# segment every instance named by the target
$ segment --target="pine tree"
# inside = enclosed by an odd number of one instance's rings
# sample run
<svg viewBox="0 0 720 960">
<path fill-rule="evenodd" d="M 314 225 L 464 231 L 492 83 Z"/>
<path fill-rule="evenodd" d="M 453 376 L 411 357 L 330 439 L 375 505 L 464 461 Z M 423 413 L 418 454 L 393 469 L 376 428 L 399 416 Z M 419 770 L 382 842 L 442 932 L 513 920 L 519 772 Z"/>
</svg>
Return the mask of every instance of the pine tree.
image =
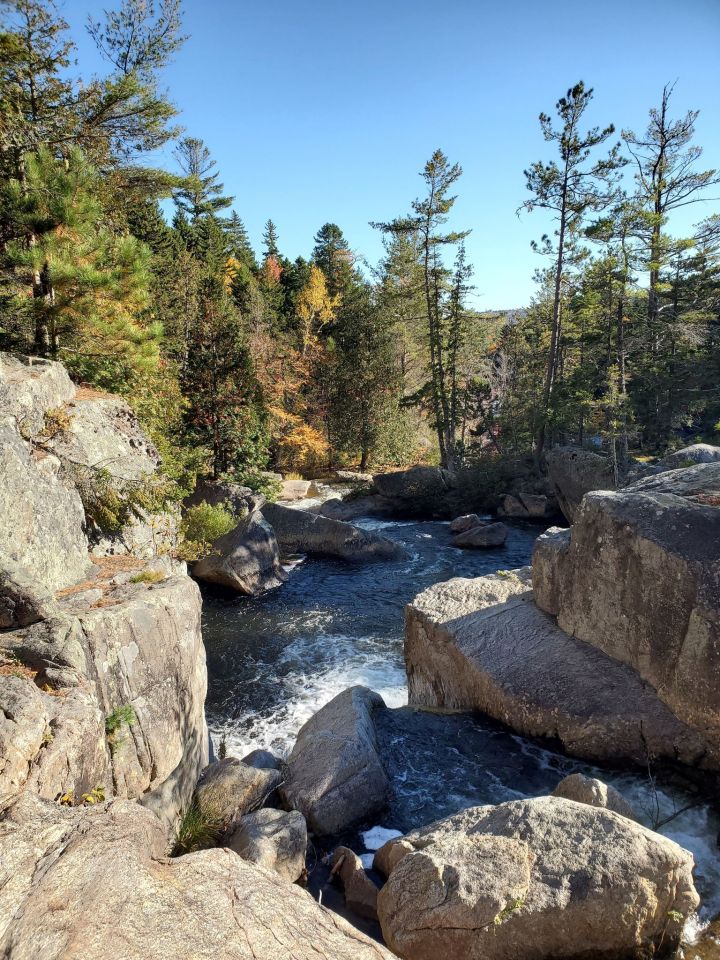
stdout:
<svg viewBox="0 0 720 960">
<path fill-rule="evenodd" d="M 215 214 L 231 205 L 234 199 L 223 195 L 224 185 L 218 181 L 219 173 L 215 170 L 216 164 L 204 142 L 198 138 L 189 137 L 182 139 L 175 152 L 175 156 L 184 176 L 184 184 L 175 194 L 175 201 L 179 209 L 188 215 L 192 224 L 207 214 Z"/>
<path fill-rule="evenodd" d="M 343 295 L 353 281 L 353 259 L 352 254 L 340 228 L 336 224 L 326 223 L 320 229 L 314 239 L 314 247 L 312 255 L 312 261 L 324 274 L 327 284 L 329 294 L 334 297 Z"/>
<path fill-rule="evenodd" d="M 612 124 L 604 128 L 595 127 L 582 134 L 580 130 L 581 121 L 594 93 L 580 81 L 558 100 L 556 106 L 561 128 L 553 129 L 551 117 L 542 112 L 539 118 L 544 140 L 558 144 L 559 161 L 538 161 L 525 171 L 526 186 L 533 196 L 522 207 L 530 212 L 538 208 L 551 211 L 558 223 L 555 243 L 545 234 L 542 239 L 542 251 L 554 259 L 554 285 L 552 323 L 543 395 L 544 414 L 535 439 L 535 455 L 538 462 L 542 456 L 558 372 L 563 290 L 571 245 L 578 235 L 587 212 L 603 210 L 611 201 L 614 194 L 614 175 L 623 162 L 619 155 L 619 145 L 614 146 L 606 157 L 588 165 L 588 159 L 591 152 L 606 141 L 615 132 Z"/>
<path fill-rule="evenodd" d="M 263 255 L 263 259 L 267 260 L 271 258 L 275 260 L 279 260 L 280 254 L 278 244 L 278 235 L 276 226 L 272 220 L 268 219 L 266 222 L 263 234 L 263 244 L 264 248 Z"/>
</svg>

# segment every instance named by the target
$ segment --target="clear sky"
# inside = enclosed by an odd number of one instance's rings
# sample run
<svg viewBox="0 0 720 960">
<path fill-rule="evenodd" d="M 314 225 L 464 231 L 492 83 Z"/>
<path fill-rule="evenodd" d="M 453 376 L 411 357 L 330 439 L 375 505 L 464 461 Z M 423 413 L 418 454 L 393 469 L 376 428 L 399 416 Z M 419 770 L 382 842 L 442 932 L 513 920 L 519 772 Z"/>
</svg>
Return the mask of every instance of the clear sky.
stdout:
<svg viewBox="0 0 720 960">
<path fill-rule="evenodd" d="M 526 195 L 522 170 L 534 160 L 549 157 L 536 117 L 541 110 L 552 112 L 556 100 L 579 78 L 595 89 L 591 121 L 643 130 L 649 107 L 658 102 L 664 83 L 677 81 L 673 101 L 674 115 L 698 108 L 697 141 L 704 149 L 706 166 L 720 167 L 720 0 L 492 0 L 367 0 L 355 3 L 325 0 L 279 0 L 251 3 L 234 0 L 185 0 L 185 24 L 191 36 L 164 77 L 188 134 L 204 139 L 218 162 L 223 181 L 259 250 L 264 221 L 270 216 L 278 226 L 281 251 L 290 258 L 311 253 L 313 233 L 326 221 L 339 223 L 354 251 L 375 263 L 381 255 L 380 237 L 367 223 L 403 214 L 423 186 L 417 174 L 436 146 L 463 166 L 454 225 L 474 230 L 466 245 L 475 270 L 475 305 L 486 309 L 524 305 L 533 291 L 532 274 L 539 261 L 529 244 L 549 227 L 538 214 L 515 216 Z M 100 5 L 89 0 L 68 0 L 60 6 L 79 44 L 81 70 L 88 73 L 100 66 L 82 26 L 89 11 L 96 14 Z M 720 208 L 720 202 L 690 208 L 676 225 L 678 231 Z"/>
</svg>

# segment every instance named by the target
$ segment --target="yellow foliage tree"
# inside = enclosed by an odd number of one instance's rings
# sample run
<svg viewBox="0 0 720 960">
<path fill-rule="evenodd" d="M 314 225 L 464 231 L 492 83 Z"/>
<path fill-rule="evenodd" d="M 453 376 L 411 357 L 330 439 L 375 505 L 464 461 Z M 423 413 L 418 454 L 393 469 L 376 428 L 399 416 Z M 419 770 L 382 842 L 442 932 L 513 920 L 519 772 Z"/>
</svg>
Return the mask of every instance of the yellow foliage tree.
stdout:
<svg viewBox="0 0 720 960">
<path fill-rule="evenodd" d="M 341 298 L 330 296 L 324 274 L 318 267 L 311 265 L 309 279 L 298 295 L 296 310 L 300 322 L 302 342 L 302 352 L 303 356 L 307 354 L 308 350 L 316 341 L 317 333 L 321 327 L 334 318 L 335 313 Z"/>
</svg>

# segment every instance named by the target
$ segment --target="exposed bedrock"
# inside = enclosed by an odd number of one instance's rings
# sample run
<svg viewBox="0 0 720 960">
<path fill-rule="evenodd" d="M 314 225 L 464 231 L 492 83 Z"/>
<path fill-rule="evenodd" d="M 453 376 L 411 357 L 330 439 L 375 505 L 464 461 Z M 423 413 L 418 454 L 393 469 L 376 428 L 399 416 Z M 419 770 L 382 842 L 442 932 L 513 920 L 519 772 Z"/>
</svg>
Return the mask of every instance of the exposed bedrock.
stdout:
<svg viewBox="0 0 720 960">
<path fill-rule="evenodd" d="M 166 858 L 167 839 L 157 818 L 130 800 L 70 811 L 27 795 L 17 802 L 0 824 L 0 877 L 0 955 L 7 960 L 164 960 L 170 956 L 179 960 L 391 960 L 391 953 L 318 905 L 307 892 L 273 872 L 248 862 L 229 849 L 210 849 L 173 859 Z"/>
</svg>

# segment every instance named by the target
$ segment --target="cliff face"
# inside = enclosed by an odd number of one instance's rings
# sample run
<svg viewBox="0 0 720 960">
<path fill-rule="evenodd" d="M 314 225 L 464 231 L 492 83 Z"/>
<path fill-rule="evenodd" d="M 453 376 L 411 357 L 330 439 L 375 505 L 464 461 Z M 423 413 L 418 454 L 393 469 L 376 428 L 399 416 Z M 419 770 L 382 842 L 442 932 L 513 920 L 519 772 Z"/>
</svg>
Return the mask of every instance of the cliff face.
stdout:
<svg viewBox="0 0 720 960">
<path fill-rule="evenodd" d="M 208 754 L 204 713 L 206 670 L 200 626 L 201 597 L 182 565 L 165 558 L 142 559 L 112 545 L 123 557 L 91 556 L 87 522 L 77 484 L 77 470 L 98 471 L 122 481 L 139 479 L 155 472 L 160 459 L 124 401 L 74 387 L 61 364 L 1 356 L 0 363 L 0 555 L 0 646 L 3 652 L 0 679 L 0 741 L 5 762 L 0 769 L 0 803 L 4 809 L 23 791 L 72 804 L 101 788 L 105 796 L 140 798 L 170 825 L 187 802 Z"/>
</svg>

